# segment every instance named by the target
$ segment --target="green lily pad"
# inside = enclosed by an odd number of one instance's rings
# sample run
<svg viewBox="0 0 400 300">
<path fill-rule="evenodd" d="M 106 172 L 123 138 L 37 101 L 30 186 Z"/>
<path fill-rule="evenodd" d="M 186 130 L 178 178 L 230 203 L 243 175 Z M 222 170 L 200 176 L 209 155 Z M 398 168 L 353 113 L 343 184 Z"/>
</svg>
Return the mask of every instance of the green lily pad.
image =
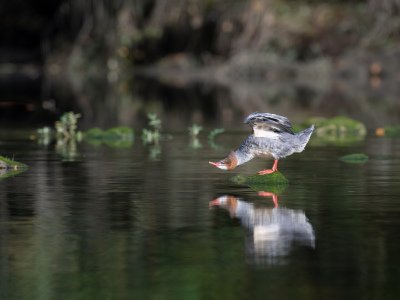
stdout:
<svg viewBox="0 0 400 300">
<path fill-rule="evenodd" d="M 275 173 L 264 175 L 246 175 L 240 174 L 235 176 L 230 180 L 236 183 L 241 185 L 245 185 L 249 187 L 255 191 L 266 191 L 271 192 L 277 194 L 281 194 L 287 187 L 289 182 L 287 178 L 283 174 L 279 172 L 273 172 Z"/>
<path fill-rule="evenodd" d="M 362 153 L 353 153 L 355 154 L 350 154 L 340 157 L 339 160 L 344 161 L 342 162 L 357 164 L 362 164 L 367 162 L 369 158 L 368 156 Z"/>
</svg>

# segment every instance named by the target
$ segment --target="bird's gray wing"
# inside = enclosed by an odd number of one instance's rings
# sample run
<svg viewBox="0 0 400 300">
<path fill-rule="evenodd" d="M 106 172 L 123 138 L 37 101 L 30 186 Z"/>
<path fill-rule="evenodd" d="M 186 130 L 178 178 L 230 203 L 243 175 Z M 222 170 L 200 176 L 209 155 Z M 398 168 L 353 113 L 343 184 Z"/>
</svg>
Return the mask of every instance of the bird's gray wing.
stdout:
<svg viewBox="0 0 400 300">
<path fill-rule="evenodd" d="M 256 112 L 249 115 L 244 121 L 244 123 L 249 124 L 253 128 L 253 132 L 257 128 L 258 130 L 271 131 L 279 133 L 282 132 L 286 132 L 292 134 L 294 134 L 292 126 L 290 122 L 286 117 L 274 114 L 268 113 L 262 113 Z"/>
</svg>

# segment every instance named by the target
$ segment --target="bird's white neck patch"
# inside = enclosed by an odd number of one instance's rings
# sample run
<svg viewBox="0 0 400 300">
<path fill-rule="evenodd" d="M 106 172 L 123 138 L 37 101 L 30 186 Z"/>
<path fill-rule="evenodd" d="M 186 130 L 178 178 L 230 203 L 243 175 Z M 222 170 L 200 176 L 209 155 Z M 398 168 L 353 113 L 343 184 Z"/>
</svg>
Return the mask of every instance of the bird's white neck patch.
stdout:
<svg viewBox="0 0 400 300">
<path fill-rule="evenodd" d="M 269 130 L 265 130 L 259 129 L 254 128 L 254 136 L 257 137 L 266 137 L 272 139 L 277 139 L 279 136 L 279 134 L 275 132 Z"/>
</svg>

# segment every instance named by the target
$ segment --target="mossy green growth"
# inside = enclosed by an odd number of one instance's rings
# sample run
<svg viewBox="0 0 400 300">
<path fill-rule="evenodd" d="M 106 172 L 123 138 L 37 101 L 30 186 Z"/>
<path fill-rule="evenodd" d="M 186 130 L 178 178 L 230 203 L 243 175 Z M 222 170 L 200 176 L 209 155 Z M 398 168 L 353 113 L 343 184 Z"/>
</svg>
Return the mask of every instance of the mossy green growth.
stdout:
<svg viewBox="0 0 400 300">
<path fill-rule="evenodd" d="M 2 179 L 14 176 L 20 173 L 25 171 L 28 167 L 27 165 L 20 163 L 8 158 L 1 156 L 0 157 L 0 179 Z"/>
<path fill-rule="evenodd" d="M 357 164 L 362 164 L 367 162 L 369 158 L 368 156 L 362 153 L 353 153 L 355 154 L 350 154 L 340 157 L 339 160 L 344 161 L 342 162 Z"/>
<path fill-rule="evenodd" d="M 118 127 L 114 127 L 109 129 L 104 132 L 104 136 L 103 139 L 108 140 L 123 140 L 128 141 L 128 140 L 132 141 L 134 137 L 134 134 L 133 129 L 124 126 L 120 126 Z"/>
<path fill-rule="evenodd" d="M 289 183 L 288 179 L 280 172 L 273 172 L 275 173 L 264 175 L 247 175 L 239 174 L 230 179 L 235 183 L 242 185 L 246 185 L 255 191 L 266 191 L 274 193 L 278 195 L 282 193 L 287 187 Z"/>
<path fill-rule="evenodd" d="M 311 139 L 310 143 L 314 145 L 323 145 L 327 144 L 340 145 L 346 145 L 361 141 L 364 139 L 367 133 L 367 130 L 364 124 L 356 120 L 346 117 L 342 116 L 338 116 L 331 119 L 317 117 L 311 118 L 307 120 L 301 125 L 299 129 L 304 129 L 314 124 L 315 126 L 315 130 Z"/>
<path fill-rule="evenodd" d="M 94 140 L 92 139 L 97 139 L 101 140 L 103 138 L 104 132 L 103 130 L 97 127 L 95 127 L 88 130 L 84 133 L 84 138 L 87 139 Z"/>
<path fill-rule="evenodd" d="M 0 157 L 0 169 L 11 169 L 15 170 L 22 169 L 26 169 L 27 167 L 27 165 L 21 163 L 5 157 L 1 156 Z"/>
<path fill-rule="evenodd" d="M 112 147 L 119 147 L 123 148 L 131 146 L 133 142 L 134 138 L 134 131 L 130 127 L 119 126 L 104 130 L 96 127 L 92 128 L 85 132 L 84 139 L 93 144 L 100 144 L 104 143 Z"/>
</svg>

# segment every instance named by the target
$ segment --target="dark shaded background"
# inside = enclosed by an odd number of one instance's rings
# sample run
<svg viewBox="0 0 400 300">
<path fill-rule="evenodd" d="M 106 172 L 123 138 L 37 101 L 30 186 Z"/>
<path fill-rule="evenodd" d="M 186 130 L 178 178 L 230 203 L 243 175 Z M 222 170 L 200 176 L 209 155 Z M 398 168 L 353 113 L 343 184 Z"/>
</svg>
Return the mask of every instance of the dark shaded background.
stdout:
<svg viewBox="0 0 400 300">
<path fill-rule="evenodd" d="M 262 110 L 285 114 L 298 121 L 310 116 L 330 116 L 341 114 L 358 118 L 372 128 L 399 122 L 399 80 L 400 58 L 399 41 L 400 25 L 398 21 L 400 3 L 396 0 L 374 1 L 290 1 L 257 0 L 213 1 L 118 0 L 84 1 L 71 0 L 49 1 L 16 1 L 0 3 L 0 27 L 2 31 L 2 42 L 0 46 L 0 116 L 2 126 L 26 126 L 50 124 L 64 112 L 70 110 L 82 113 L 82 123 L 84 127 L 121 124 L 132 125 L 142 124 L 148 112 L 156 112 L 169 120 L 165 125 L 176 129 L 194 122 L 224 126 L 234 126 L 240 118 L 255 110 Z"/>
</svg>

